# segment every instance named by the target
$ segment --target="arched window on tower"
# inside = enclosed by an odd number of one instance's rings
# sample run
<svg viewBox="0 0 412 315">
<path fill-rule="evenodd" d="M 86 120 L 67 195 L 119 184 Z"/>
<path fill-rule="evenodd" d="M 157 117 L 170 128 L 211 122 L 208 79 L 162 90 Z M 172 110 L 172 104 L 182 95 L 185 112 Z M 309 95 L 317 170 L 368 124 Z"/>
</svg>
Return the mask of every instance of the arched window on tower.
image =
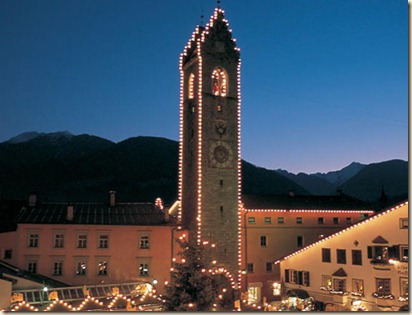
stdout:
<svg viewBox="0 0 412 315">
<path fill-rule="evenodd" d="M 194 97 L 194 86 L 195 76 L 192 72 L 189 77 L 188 84 L 188 97 L 189 99 L 193 99 Z"/>
<path fill-rule="evenodd" d="M 221 96 L 223 97 L 227 96 L 228 85 L 228 81 L 227 76 L 225 72 L 222 68 L 217 68 L 213 70 L 212 75 L 212 91 L 213 95 L 217 96 Z"/>
</svg>

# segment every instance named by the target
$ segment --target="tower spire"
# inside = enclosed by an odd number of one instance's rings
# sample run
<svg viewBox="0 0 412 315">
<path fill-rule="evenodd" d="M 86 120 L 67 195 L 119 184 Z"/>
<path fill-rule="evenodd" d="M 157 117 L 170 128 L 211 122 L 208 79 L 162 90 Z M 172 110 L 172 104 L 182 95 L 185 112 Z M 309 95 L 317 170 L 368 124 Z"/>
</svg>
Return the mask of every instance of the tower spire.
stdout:
<svg viewBox="0 0 412 315">
<path fill-rule="evenodd" d="M 220 10 L 220 0 L 217 0 L 217 6 Z"/>
</svg>

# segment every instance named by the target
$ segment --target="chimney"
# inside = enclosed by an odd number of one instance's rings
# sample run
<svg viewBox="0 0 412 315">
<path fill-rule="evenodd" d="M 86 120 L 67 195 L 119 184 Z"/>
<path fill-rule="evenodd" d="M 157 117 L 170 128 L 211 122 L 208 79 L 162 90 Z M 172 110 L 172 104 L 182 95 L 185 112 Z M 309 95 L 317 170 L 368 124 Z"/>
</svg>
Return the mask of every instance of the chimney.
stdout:
<svg viewBox="0 0 412 315">
<path fill-rule="evenodd" d="M 109 192 L 110 196 L 110 206 L 112 207 L 116 205 L 116 191 L 111 191 Z"/>
<path fill-rule="evenodd" d="M 68 221 L 72 221 L 73 219 L 74 213 L 74 209 L 73 205 L 69 204 L 68 203 L 67 209 L 66 218 Z"/>
<path fill-rule="evenodd" d="M 35 193 L 30 193 L 29 195 L 28 204 L 29 202 L 29 207 L 35 207 L 37 202 L 37 194 Z"/>
</svg>

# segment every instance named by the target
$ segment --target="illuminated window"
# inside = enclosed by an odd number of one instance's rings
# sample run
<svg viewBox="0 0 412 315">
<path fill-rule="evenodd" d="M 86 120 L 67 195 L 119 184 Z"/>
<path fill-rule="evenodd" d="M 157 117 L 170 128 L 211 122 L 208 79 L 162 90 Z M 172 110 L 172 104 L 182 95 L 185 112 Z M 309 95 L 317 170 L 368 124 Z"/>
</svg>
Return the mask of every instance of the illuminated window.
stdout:
<svg viewBox="0 0 412 315">
<path fill-rule="evenodd" d="M 322 248 L 322 262 L 329 262 L 330 264 L 331 260 L 331 249 L 329 248 Z"/>
<path fill-rule="evenodd" d="M 227 96 L 227 92 L 228 82 L 227 77 L 223 69 L 221 68 L 216 68 L 212 73 L 212 91 L 213 95 L 217 96 L 221 96 L 223 97 Z"/>
<path fill-rule="evenodd" d="M 63 262 L 61 261 L 56 261 L 55 263 L 54 261 L 53 268 L 53 275 L 55 276 L 59 276 L 63 274 Z"/>
<path fill-rule="evenodd" d="M 99 248 L 108 248 L 108 246 L 109 236 L 107 235 L 100 235 L 99 238 Z"/>
<path fill-rule="evenodd" d="M 264 223 L 267 224 L 271 224 L 272 223 L 271 218 L 272 217 L 265 217 L 264 219 Z"/>
<path fill-rule="evenodd" d="M 406 278 L 402 277 L 401 279 L 400 277 L 400 292 L 402 297 L 408 297 L 409 288 L 408 285 L 408 278 Z"/>
<path fill-rule="evenodd" d="M 189 77 L 188 86 L 188 97 L 189 99 L 193 99 L 194 97 L 194 86 L 195 76 L 192 72 Z"/>
<path fill-rule="evenodd" d="M 78 262 L 76 268 L 76 275 L 86 275 L 86 273 L 87 267 L 86 262 Z"/>
<path fill-rule="evenodd" d="M 376 292 L 378 296 L 386 296 L 391 294 L 391 279 L 380 278 L 376 278 Z"/>
<path fill-rule="evenodd" d="M 139 266 L 139 275 L 141 276 L 145 276 L 149 275 L 149 264 L 145 263 L 141 263 Z"/>
<path fill-rule="evenodd" d="M 149 236 L 147 235 L 144 235 L 140 236 L 140 248 L 142 249 L 146 249 L 150 248 Z"/>
<path fill-rule="evenodd" d="M 332 277 L 328 275 L 322 275 L 322 287 L 326 289 L 327 290 L 331 290 L 332 288 Z"/>
<path fill-rule="evenodd" d="M 284 217 L 278 217 L 277 219 L 277 223 L 280 224 L 284 224 Z"/>
<path fill-rule="evenodd" d="M 251 224 L 255 224 L 255 217 L 248 217 L 248 223 Z"/>
<path fill-rule="evenodd" d="M 346 264 L 346 250 L 344 249 L 337 249 L 336 251 L 337 259 L 337 263 L 340 264 Z"/>
<path fill-rule="evenodd" d="M 352 294 L 356 296 L 363 296 L 364 294 L 364 285 L 363 280 L 357 279 L 353 279 L 352 282 Z"/>
<path fill-rule="evenodd" d="M 78 235 L 77 240 L 77 247 L 80 248 L 87 248 L 87 235 L 81 234 L 82 235 Z"/>
<path fill-rule="evenodd" d="M 360 250 L 352 250 L 352 264 L 355 265 L 362 265 L 362 251 Z"/>
<path fill-rule="evenodd" d="M 372 259 L 372 263 L 384 263 L 388 262 L 389 258 L 389 250 L 387 246 L 369 246 L 367 247 L 368 251 L 368 258 L 371 259 Z"/>
<path fill-rule="evenodd" d="M 27 262 L 27 269 L 28 271 L 33 273 L 37 273 L 37 261 L 33 260 L 31 260 Z"/>
<path fill-rule="evenodd" d="M 29 233 L 28 243 L 28 247 L 38 247 L 39 239 L 39 235 L 34 233 L 30 234 Z"/>
<path fill-rule="evenodd" d="M 108 271 L 108 264 L 106 260 L 101 260 L 103 261 L 99 261 L 98 264 L 97 268 L 98 270 L 98 275 L 107 275 Z"/>
<path fill-rule="evenodd" d="M 64 235 L 62 234 L 55 234 L 54 237 L 54 247 L 57 248 L 63 248 L 64 246 Z"/>
<path fill-rule="evenodd" d="M 297 217 L 296 220 L 297 225 L 298 224 L 302 224 L 303 222 L 303 218 L 301 217 Z"/>
</svg>

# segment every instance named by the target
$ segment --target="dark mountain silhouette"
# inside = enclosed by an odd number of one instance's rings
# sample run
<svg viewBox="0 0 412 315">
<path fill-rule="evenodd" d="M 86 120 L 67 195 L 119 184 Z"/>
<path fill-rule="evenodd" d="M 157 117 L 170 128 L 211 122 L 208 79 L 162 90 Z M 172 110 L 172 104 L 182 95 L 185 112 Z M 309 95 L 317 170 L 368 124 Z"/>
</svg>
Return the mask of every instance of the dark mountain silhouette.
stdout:
<svg viewBox="0 0 412 315">
<path fill-rule="evenodd" d="M 408 163 L 402 160 L 392 160 L 388 161 L 366 165 L 360 172 L 351 178 L 340 187 L 344 192 L 356 198 L 362 199 L 366 201 L 373 202 L 380 199 L 382 195 L 382 191 L 389 199 L 399 200 L 403 200 L 407 199 L 408 193 Z"/>
<path fill-rule="evenodd" d="M 148 137 L 135 137 L 116 143 L 91 135 L 73 135 L 68 132 L 59 132 L 50 134 L 31 133 L 27 136 L 18 136 L 0 144 L 0 197 L 4 199 L 13 199 L 18 200 L 27 199 L 28 193 L 37 192 L 40 201 L 100 202 L 108 199 L 108 191 L 117 190 L 117 200 L 121 202 L 138 201 L 153 201 L 158 197 L 164 198 L 165 203 L 170 203 L 177 199 L 178 153 L 178 142 L 164 138 Z M 275 171 L 259 167 L 242 160 L 242 193 L 251 195 L 286 194 L 293 190 L 295 194 L 334 195 L 340 188 L 347 194 L 365 201 L 379 201 L 383 192 L 386 201 L 407 196 L 407 162 L 398 160 L 366 165 L 357 173 L 353 170 L 360 167 L 356 162 L 341 170 L 341 175 L 335 174 L 329 177 L 317 174 L 308 175 L 303 173 L 295 175 L 286 171 Z M 329 180 L 333 178 L 348 178 L 341 186 Z"/>
</svg>

